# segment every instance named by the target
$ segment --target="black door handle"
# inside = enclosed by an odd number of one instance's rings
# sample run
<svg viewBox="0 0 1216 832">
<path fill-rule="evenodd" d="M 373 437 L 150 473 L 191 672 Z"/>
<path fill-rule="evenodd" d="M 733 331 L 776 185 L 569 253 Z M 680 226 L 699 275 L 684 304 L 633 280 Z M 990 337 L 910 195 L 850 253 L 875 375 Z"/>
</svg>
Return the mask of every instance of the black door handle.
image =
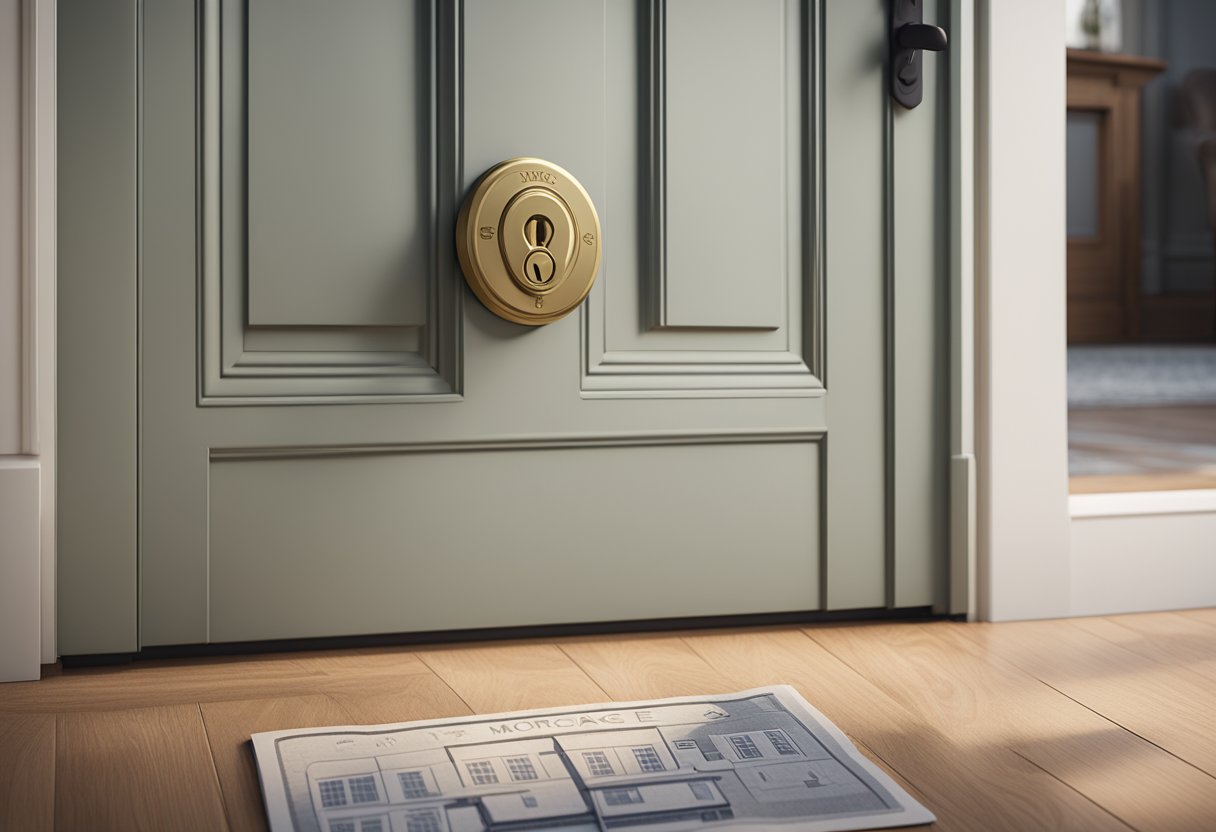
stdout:
<svg viewBox="0 0 1216 832">
<path fill-rule="evenodd" d="M 900 26 L 896 31 L 896 41 L 899 47 L 906 50 L 918 50 L 941 51 L 947 47 L 947 37 L 945 31 L 940 27 L 929 24 L 919 23 L 910 23 Z"/>
<path fill-rule="evenodd" d="M 923 99 L 922 67 L 924 50 L 939 51 L 946 49 L 948 42 L 946 32 L 940 27 L 923 23 L 923 0 L 892 0 L 891 11 L 890 67 L 891 93 L 894 100 L 904 107 L 910 109 L 919 105 Z"/>
</svg>

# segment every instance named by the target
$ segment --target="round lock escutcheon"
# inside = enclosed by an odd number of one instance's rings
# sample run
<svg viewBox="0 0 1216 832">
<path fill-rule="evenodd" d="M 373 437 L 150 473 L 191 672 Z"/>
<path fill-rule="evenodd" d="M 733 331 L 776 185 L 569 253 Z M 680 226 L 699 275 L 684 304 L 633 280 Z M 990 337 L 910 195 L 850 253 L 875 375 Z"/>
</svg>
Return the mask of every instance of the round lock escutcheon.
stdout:
<svg viewBox="0 0 1216 832">
<path fill-rule="evenodd" d="M 462 205 L 457 220 L 456 238 L 458 257 L 468 285 L 483 304 L 497 316 L 516 323 L 535 326 L 550 323 L 570 313 L 588 296 L 598 272 L 601 258 L 601 235 L 598 214 L 585 189 L 564 168 L 539 159 L 526 157 L 508 160 L 490 169 L 479 179 Z"/>
</svg>

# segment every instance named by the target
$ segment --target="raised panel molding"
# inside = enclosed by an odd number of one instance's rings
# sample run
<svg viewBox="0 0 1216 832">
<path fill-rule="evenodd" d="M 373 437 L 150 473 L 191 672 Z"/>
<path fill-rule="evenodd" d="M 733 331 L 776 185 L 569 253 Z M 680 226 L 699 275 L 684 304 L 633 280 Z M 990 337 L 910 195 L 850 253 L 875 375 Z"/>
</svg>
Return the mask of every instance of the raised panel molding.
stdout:
<svg viewBox="0 0 1216 832">
<path fill-rule="evenodd" d="M 403 294 L 421 301 L 422 309 L 356 322 L 339 309 L 333 321 L 315 323 L 316 312 L 303 308 L 282 319 L 265 313 L 269 287 L 254 288 L 250 267 L 253 235 L 260 232 L 251 222 L 248 36 L 250 0 L 205 0 L 200 4 L 198 164 L 199 240 L 198 402 L 202 405 L 244 405 L 431 401 L 457 398 L 461 390 L 461 283 L 449 244 L 459 185 L 460 132 L 458 4 L 429 0 L 415 0 L 419 36 L 418 79 L 402 79 L 423 89 L 417 153 L 429 173 L 420 202 L 425 269 L 421 289 L 404 287 Z M 261 311 L 255 317 L 251 306 L 260 297 Z M 295 316 L 308 323 L 287 325 Z"/>
<path fill-rule="evenodd" d="M 306 446 L 210 448 L 209 460 L 296 459 L 342 456 L 453 452 L 458 451 L 529 451 L 584 448 L 635 447 L 653 446 L 794 443 L 826 443 L 827 432 L 824 426 L 792 429 L 698 430 L 693 429 L 640 432 L 602 432 L 578 435 L 495 437 L 445 441 L 423 441 L 386 444 L 325 446 L 317 445 Z"/>
<path fill-rule="evenodd" d="M 619 115 L 627 107 L 636 108 L 636 119 L 617 119 L 634 135 L 618 135 L 608 148 L 627 147 L 633 155 L 609 159 L 609 169 L 637 169 L 637 178 L 622 177 L 609 194 L 607 256 L 602 276 L 583 311 L 582 395 L 586 398 L 688 398 L 818 396 L 824 394 L 823 95 L 822 0 L 766 0 L 751 46 L 780 29 L 777 45 L 785 99 L 781 113 L 772 115 L 772 125 L 782 130 L 777 158 L 762 161 L 776 167 L 781 184 L 768 196 L 748 190 L 749 164 L 744 152 L 734 165 L 716 164 L 702 178 L 727 177 L 741 212 L 749 209 L 748 198 L 761 199 L 783 226 L 764 230 L 767 258 L 760 258 L 761 275 L 748 274 L 733 291 L 730 269 L 747 242 L 722 238 L 719 220 L 706 224 L 707 234 L 688 216 L 704 200 L 692 191 L 696 178 L 685 160 L 669 160 L 666 149 L 673 123 L 673 100 L 688 98 L 669 88 L 680 69 L 671 67 L 673 42 L 689 44 L 696 15 L 683 15 L 680 0 L 652 0 L 638 5 L 636 25 L 616 28 L 637 38 L 635 66 L 613 66 L 609 108 Z M 684 132 L 711 116 L 674 112 Z M 695 252 L 706 246 L 723 247 L 721 259 Z M 773 197 L 785 203 L 770 207 Z"/>
</svg>

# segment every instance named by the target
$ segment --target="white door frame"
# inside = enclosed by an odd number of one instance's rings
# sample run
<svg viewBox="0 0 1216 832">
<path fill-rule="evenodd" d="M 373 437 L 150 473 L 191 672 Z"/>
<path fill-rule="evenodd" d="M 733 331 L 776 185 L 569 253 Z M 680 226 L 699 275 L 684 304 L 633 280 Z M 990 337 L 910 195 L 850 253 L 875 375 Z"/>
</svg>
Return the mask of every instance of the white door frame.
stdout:
<svg viewBox="0 0 1216 832">
<path fill-rule="evenodd" d="M 1068 496 L 1067 445 L 1064 119 L 1066 92 L 1063 7 L 1055 0 L 976 0 L 978 30 L 976 214 L 977 230 L 977 436 L 979 456 L 979 530 L 976 607 L 979 618 L 994 620 L 1090 615 L 1216 605 L 1216 490 Z"/>
<path fill-rule="evenodd" d="M 0 428 L 0 493 L 0 681 L 39 678 L 39 662 L 54 661 L 55 419 L 55 61 L 55 0 L 5 0 L 0 3 L 0 29 L 6 49 L 18 42 L 17 95 L 0 95 L 0 123 L 19 125 L 15 146 L 0 138 L 0 165 L 16 165 L 20 173 L 14 178 L 5 177 L 0 200 L 0 223 L 6 240 L 19 240 L 17 256 L 0 264 L 0 305 L 13 304 L 0 311 L 0 332 L 18 331 L 15 356 L 8 337 L 0 347 L 0 361 L 19 368 L 16 377 L 0 379 L 0 398 L 18 405 L 0 416 L 0 422 L 15 421 Z"/>
<path fill-rule="evenodd" d="M 19 42 L 18 94 L 0 96 L 0 123 L 19 125 L 17 147 L 0 140 L 0 164 L 17 162 L 18 176 L 5 182 L 0 198 L 0 222 L 6 238 L 18 240 L 19 255 L 0 266 L 1 304 L 17 303 L 0 311 L 0 330 L 17 332 L 15 356 L 8 337 L 0 347 L 0 361 L 21 368 L 15 378 L 0 381 L 0 397 L 18 405 L 0 416 L 0 421 L 15 420 L 16 424 L 0 424 L 0 436 L 15 437 L 15 442 L 0 441 L 0 681 L 39 678 L 39 662 L 55 661 L 54 628 L 55 316 L 55 0 L 6 0 L 0 4 L 0 27 L 6 47 Z"/>
<path fill-rule="evenodd" d="M 1069 581 L 1065 321 L 1065 204 L 1064 200 L 1065 34 L 1063 6 L 1056 0 L 977 0 L 976 237 L 976 432 L 978 461 L 978 531 L 975 613 L 985 620 L 1050 617 L 1068 614 Z"/>
</svg>

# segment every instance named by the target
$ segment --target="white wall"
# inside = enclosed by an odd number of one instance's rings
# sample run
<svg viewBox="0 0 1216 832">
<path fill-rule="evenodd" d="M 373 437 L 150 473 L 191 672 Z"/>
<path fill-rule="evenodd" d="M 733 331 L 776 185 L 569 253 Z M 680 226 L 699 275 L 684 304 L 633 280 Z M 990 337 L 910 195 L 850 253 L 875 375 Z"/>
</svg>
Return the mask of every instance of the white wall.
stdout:
<svg viewBox="0 0 1216 832">
<path fill-rule="evenodd" d="M 1071 574 L 1070 615 L 1099 615 L 1111 613 L 1216 606 L 1216 489 L 1167 492 L 1074 495 L 1069 499 L 1072 515 L 1070 565 Z"/>
<path fill-rule="evenodd" d="M 53 661 L 54 489 L 54 0 L 0 0 L 0 531 L 0 681 L 38 678 L 40 661 Z"/>
</svg>

